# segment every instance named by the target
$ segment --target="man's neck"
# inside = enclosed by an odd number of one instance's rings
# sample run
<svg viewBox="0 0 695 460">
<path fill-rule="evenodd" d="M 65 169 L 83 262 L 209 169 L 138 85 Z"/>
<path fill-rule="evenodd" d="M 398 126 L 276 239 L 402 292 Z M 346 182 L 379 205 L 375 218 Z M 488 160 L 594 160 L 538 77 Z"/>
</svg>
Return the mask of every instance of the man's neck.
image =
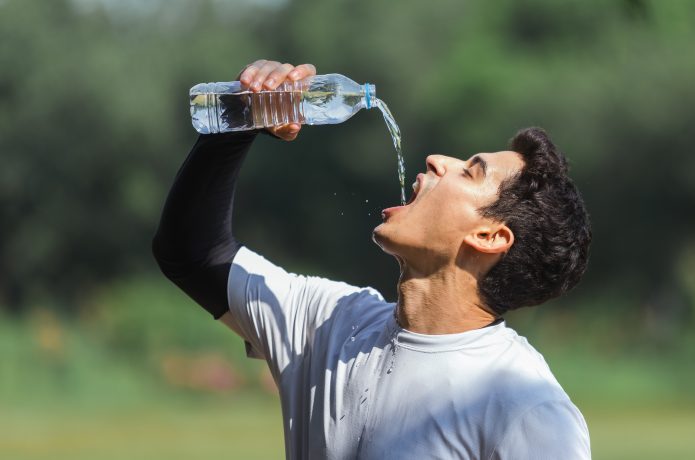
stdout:
<svg viewBox="0 0 695 460">
<path fill-rule="evenodd" d="M 397 319 L 400 326 L 412 332 L 435 335 L 458 333 L 485 327 L 495 320 L 496 316 L 485 309 L 477 292 L 477 280 L 467 272 L 457 267 L 453 266 L 425 275 L 417 273 L 407 267 L 404 267 L 399 281 L 398 290 L 399 297 L 398 302 Z"/>
</svg>

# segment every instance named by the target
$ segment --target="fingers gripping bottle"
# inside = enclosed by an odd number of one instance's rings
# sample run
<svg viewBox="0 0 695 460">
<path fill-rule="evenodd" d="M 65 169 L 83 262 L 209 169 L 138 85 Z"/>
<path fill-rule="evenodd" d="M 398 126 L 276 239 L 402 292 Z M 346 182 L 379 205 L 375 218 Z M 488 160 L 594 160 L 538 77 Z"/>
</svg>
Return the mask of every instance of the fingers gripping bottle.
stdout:
<svg viewBox="0 0 695 460">
<path fill-rule="evenodd" d="M 342 123 L 363 108 L 370 109 L 376 104 L 375 89 L 373 84 L 360 85 L 340 74 L 315 75 L 299 81 L 286 81 L 276 89 L 252 92 L 237 81 L 232 82 L 200 83 L 190 89 L 190 108 L 194 129 L 203 134 L 250 130 L 294 123 L 313 125 Z"/>
</svg>

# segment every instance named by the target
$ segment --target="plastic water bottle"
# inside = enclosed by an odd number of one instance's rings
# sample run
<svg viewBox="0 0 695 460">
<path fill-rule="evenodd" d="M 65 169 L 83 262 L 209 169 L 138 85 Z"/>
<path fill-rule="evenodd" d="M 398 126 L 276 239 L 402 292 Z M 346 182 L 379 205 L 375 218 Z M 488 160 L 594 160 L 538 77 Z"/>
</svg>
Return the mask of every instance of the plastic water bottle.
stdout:
<svg viewBox="0 0 695 460">
<path fill-rule="evenodd" d="M 237 81 L 232 82 L 200 83 L 190 89 L 190 108 L 194 129 L 203 134 L 250 130 L 294 123 L 313 125 L 342 123 L 363 108 L 369 109 L 376 105 L 375 88 L 373 84 L 360 85 L 340 74 L 315 75 L 299 81 L 286 81 L 276 89 L 253 92 Z"/>
</svg>

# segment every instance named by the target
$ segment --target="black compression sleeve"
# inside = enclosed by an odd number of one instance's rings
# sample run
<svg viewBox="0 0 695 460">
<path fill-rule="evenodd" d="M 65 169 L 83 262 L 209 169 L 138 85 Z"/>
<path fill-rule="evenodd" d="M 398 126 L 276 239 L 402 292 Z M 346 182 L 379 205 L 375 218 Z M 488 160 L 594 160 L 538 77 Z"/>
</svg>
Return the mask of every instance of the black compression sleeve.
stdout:
<svg viewBox="0 0 695 460">
<path fill-rule="evenodd" d="M 234 190 L 241 165 L 256 135 L 256 131 L 250 132 L 201 135 L 179 171 L 165 203 L 159 226 L 152 244 L 153 253 L 163 273 L 173 282 L 217 319 L 228 311 L 227 292 L 227 279 L 232 260 L 241 246 L 232 235 L 232 217 Z"/>
</svg>

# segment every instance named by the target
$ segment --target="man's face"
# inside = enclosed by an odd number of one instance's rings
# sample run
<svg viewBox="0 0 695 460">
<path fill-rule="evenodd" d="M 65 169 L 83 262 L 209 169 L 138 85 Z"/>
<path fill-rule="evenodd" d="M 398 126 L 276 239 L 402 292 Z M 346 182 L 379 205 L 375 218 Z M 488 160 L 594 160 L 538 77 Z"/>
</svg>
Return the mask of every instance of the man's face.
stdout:
<svg viewBox="0 0 695 460">
<path fill-rule="evenodd" d="M 375 228 L 373 236 L 375 242 L 386 252 L 406 261 L 424 263 L 430 266 L 451 263 L 456 259 L 466 236 L 485 231 L 494 222 L 481 216 L 477 210 L 496 201 L 500 184 L 507 178 L 519 172 L 524 164 L 522 157 L 516 152 L 503 151 L 495 153 L 479 153 L 466 160 L 440 155 L 431 155 L 426 158 L 427 171 L 417 175 L 412 201 L 405 206 L 389 208 L 383 211 L 384 222 Z"/>
</svg>

